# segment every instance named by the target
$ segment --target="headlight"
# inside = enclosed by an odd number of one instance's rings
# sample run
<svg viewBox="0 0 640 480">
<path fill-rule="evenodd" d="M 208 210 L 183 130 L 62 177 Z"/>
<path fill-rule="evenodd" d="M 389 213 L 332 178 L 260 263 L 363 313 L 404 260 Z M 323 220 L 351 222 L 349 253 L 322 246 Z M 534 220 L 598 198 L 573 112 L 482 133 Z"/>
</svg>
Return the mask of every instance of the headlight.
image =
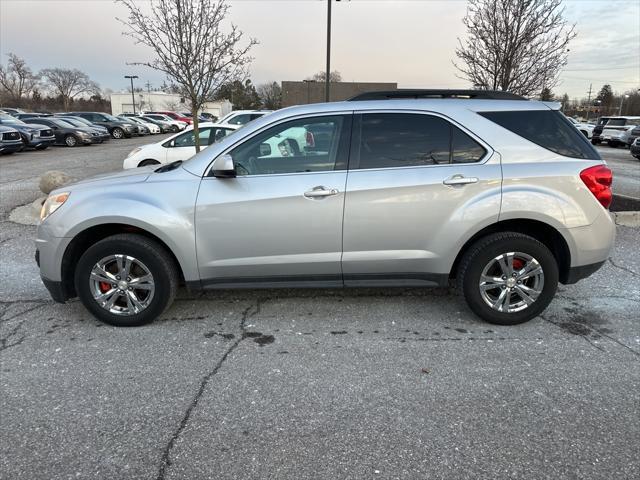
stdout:
<svg viewBox="0 0 640 480">
<path fill-rule="evenodd" d="M 65 203 L 69 196 L 71 192 L 65 192 L 53 195 L 50 195 L 44 203 L 42 207 L 40 216 L 40 220 L 43 221 Z"/>
<path fill-rule="evenodd" d="M 127 159 L 128 158 L 136 154 L 143 149 L 140 147 L 138 147 L 134 149 L 127 155 Z"/>
</svg>

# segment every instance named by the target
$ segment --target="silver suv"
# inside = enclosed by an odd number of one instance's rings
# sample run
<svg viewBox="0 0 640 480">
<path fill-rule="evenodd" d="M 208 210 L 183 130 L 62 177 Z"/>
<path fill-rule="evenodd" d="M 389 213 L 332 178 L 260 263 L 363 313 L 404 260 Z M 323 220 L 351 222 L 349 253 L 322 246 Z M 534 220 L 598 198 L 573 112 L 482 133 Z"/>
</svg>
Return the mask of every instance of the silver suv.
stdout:
<svg viewBox="0 0 640 480">
<path fill-rule="evenodd" d="M 180 283 L 191 289 L 264 287 L 445 286 L 455 280 L 474 313 L 489 322 L 507 325 L 522 323 L 541 313 L 552 300 L 558 283 L 573 283 L 595 272 L 609 256 L 616 230 L 609 214 L 612 174 L 588 140 L 558 111 L 559 105 L 527 100 L 505 92 L 469 91 L 404 91 L 367 93 L 346 102 L 299 106 L 280 110 L 248 124 L 185 162 L 129 170 L 85 180 L 52 193 L 44 205 L 37 235 L 37 256 L 44 284 L 59 303 L 77 295 L 92 314 L 105 322 L 122 326 L 140 325 L 158 317 L 169 307 Z"/>
</svg>

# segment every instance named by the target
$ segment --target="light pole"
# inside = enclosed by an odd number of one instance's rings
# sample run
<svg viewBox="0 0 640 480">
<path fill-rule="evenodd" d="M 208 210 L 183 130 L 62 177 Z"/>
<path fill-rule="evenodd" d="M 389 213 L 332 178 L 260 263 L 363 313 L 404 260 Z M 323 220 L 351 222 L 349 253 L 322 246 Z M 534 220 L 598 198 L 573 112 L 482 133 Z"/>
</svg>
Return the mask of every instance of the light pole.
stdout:
<svg viewBox="0 0 640 480">
<path fill-rule="evenodd" d="M 623 105 L 625 98 L 629 98 L 629 95 L 627 94 L 622 96 L 620 105 L 618 115 L 622 115 L 622 111 Z"/>
<path fill-rule="evenodd" d="M 331 20 L 332 0 L 327 0 L 327 50 L 326 67 L 325 90 L 325 101 L 328 102 L 330 101 L 330 66 L 331 44 Z M 342 0 L 340 0 L 334 0 L 338 2 Z"/>
<path fill-rule="evenodd" d="M 138 76 L 134 75 L 125 75 L 124 78 L 126 78 L 130 79 L 131 83 L 131 91 L 133 107 L 133 114 L 135 115 L 136 113 L 135 100 L 133 83 L 133 79 L 135 79 L 139 78 Z"/>
</svg>

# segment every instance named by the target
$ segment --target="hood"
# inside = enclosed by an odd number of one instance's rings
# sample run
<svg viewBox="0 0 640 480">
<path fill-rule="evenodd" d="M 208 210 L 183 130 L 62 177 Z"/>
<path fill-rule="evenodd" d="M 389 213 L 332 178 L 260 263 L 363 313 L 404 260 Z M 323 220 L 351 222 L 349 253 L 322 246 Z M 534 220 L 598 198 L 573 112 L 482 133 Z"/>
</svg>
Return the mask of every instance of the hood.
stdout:
<svg viewBox="0 0 640 480">
<path fill-rule="evenodd" d="M 38 131 L 45 129 L 51 129 L 51 127 L 46 125 L 34 123 L 28 123 L 24 125 L 16 125 L 12 127 L 18 130 L 23 131 L 31 132 Z"/>
<path fill-rule="evenodd" d="M 151 166 L 125 170 L 98 175 L 84 179 L 61 188 L 60 191 L 72 191 L 77 188 L 81 188 L 85 186 L 89 186 L 92 188 L 97 188 L 113 184 L 130 184 L 144 182 L 158 166 L 156 164 Z"/>
</svg>

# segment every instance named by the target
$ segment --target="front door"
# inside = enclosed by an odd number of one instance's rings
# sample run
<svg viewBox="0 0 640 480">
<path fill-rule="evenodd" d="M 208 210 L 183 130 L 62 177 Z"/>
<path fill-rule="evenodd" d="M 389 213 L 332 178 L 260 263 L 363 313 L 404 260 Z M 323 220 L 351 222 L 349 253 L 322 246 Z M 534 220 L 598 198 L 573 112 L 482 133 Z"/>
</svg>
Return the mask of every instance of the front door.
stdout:
<svg viewBox="0 0 640 480">
<path fill-rule="evenodd" d="M 281 123 L 257 134 L 226 152 L 232 156 L 237 175 L 233 178 L 204 177 L 200 188 L 196 208 L 196 232 L 197 252 L 201 278 L 204 286 L 250 286 L 255 284 L 281 286 L 317 285 L 330 286 L 342 285 L 341 259 L 342 245 L 342 221 L 351 126 L 351 114 L 335 114 L 301 118 Z"/>
</svg>

